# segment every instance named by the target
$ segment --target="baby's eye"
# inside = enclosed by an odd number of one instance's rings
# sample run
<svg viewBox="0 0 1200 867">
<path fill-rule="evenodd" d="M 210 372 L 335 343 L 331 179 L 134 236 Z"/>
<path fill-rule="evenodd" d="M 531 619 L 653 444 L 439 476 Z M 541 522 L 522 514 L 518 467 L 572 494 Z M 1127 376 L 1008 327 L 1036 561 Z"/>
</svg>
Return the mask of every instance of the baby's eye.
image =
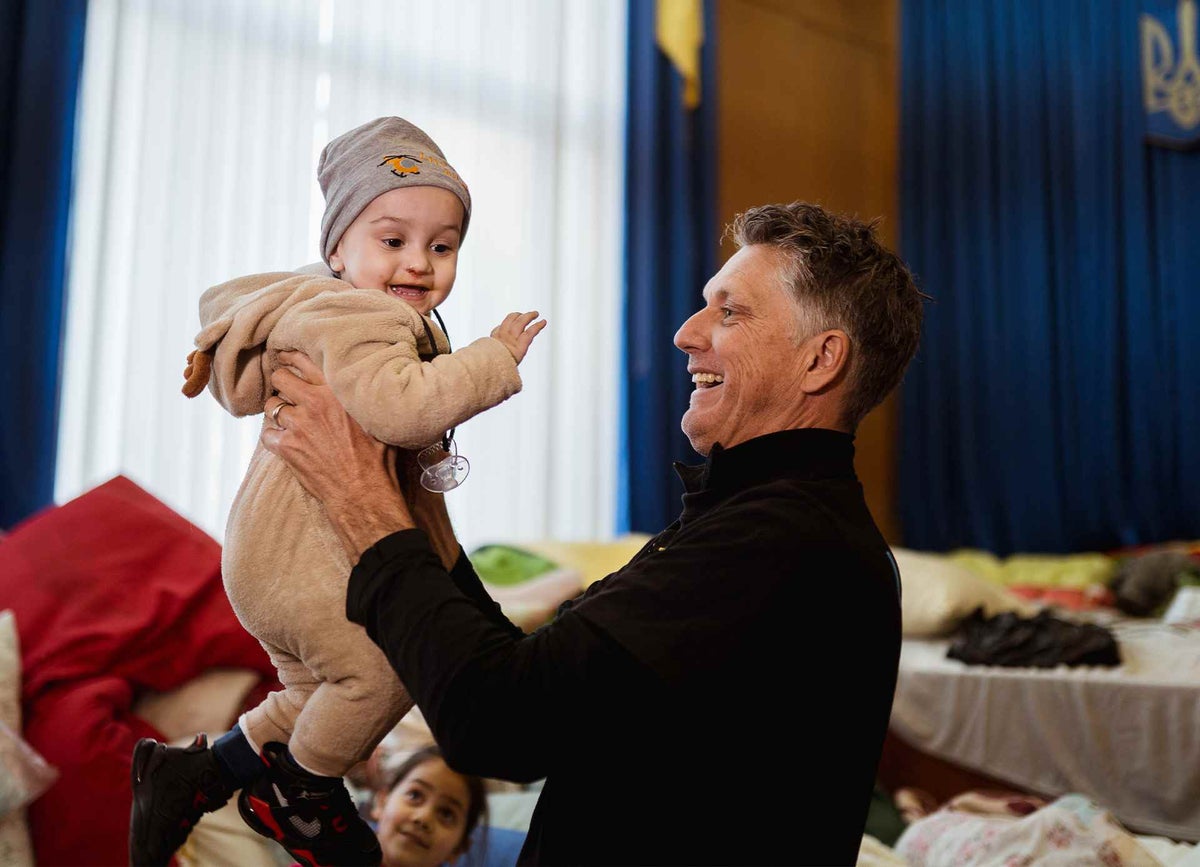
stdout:
<svg viewBox="0 0 1200 867">
<path fill-rule="evenodd" d="M 442 243 L 433 244 L 432 246 L 433 251 L 440 254 L 450 253 L 453 249 L 450 245 Z"/>
<path fill-rule="evenodd" d="M 383 243 L 390 248 L 397 249 L 403 246 L 403 240 L 398 238 L 383 238 Z"/>
<path fill-rule="evenodd" d="M 452 826 L 457 823 L 457 812 L 450 808 L 441 808 L 438 812 L 438 817 L 445 825 Z"/>
</svg>

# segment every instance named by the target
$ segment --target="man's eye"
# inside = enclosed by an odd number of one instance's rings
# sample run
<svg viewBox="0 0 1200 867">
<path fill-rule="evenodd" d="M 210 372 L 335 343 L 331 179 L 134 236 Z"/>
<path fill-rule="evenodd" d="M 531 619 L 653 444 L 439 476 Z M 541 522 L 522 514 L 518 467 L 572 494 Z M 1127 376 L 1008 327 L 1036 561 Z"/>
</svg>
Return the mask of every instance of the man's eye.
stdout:
<svg viewBox="0 0 1200 867">
<path fill-rule="evenodd" d="M 400 248 L 403 244 L 402 239 L 396 238 L 384 238 L 383 243 L 387 246 L 396 249 Z"/>
<path fill-rule="evenodd" d="M 726 307 L 721 308 L 723 316 L 722 319 L 727 319 L 733 315 L 734 315 L 734 311 L 730 308 Z"/>
</svg>

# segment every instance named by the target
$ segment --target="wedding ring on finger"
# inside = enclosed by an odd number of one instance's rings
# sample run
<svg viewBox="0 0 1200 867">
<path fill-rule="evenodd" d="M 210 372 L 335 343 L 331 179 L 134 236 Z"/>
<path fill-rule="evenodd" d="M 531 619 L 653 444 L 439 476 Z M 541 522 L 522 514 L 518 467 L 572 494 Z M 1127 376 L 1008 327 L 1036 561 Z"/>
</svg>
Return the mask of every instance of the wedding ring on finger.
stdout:
<svg viewBox="0 0 1200 867">
<path fill-rule="evenodd" d="M 287 402 L 280 399 L 280 401 L 270 412 L 270 416 L 273 426 L 279 429 L 285 429 L 279 420 L 279 415 L 281 411 L 285 406 L 290 406 Z"/>
</svg>

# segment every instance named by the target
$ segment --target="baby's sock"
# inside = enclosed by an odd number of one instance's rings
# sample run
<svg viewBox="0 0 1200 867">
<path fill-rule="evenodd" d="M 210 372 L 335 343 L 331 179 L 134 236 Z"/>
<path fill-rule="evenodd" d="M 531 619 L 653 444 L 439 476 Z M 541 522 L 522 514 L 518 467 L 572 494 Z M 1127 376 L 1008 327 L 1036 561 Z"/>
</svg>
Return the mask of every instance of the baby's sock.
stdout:
<svg viewBox="0 0 1200 867">
<path fill-rule="evenodd" d="M 214 742 L 212 748 L 219 768 L 232 788 L 239 789 L 254 781 L 265 770 L 265 765 L 258 752 L 246 736 L 240 725 L 235 725 L 232 729 Z"/>
<path fill-rule="evenodd" d="M 289 748 L 286 748 L 280 756 L 280 764 L 292 772 L 309 777 L 314 781 L 332 786 L 344 784 L 341 777 L 330 777 L 319 774 L 304 766 L 294 757 Z"/>
</svg>

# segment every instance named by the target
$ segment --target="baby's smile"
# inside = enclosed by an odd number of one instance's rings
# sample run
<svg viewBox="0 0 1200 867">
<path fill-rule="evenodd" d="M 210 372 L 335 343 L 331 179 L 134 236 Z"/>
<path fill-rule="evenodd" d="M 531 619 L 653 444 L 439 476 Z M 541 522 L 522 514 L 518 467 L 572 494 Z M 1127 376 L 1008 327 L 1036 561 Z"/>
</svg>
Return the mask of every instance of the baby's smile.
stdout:
<svg viewBox="0 0 1200 867">
<path fill-rule="evenodd" d="M 390 284 L 387 288 L 388 292 L 393 295 L 409 302 L 422 299 L 429 292 L 428 288 L 415 284 Z"/>
</svg>

